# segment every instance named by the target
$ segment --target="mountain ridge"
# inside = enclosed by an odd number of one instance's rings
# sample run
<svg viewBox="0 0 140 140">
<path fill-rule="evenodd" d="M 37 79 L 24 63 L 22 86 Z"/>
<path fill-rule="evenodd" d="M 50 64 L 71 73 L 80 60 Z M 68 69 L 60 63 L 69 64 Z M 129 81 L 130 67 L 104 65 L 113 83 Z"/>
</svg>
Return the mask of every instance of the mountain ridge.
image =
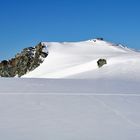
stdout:
<svg viewBox="0 0 140 140">
<path fill-rule="evenodd" d="M 114 76 L 112 77 L 117 77 L 120 75 L 123 77 L 132 78 L 131 74 L 136 78 L 138 78 L 138 72 L 140 69 L 140 53 L 124 46 L 120 44 L 116 44 L 103 40 L 103 38 L 99 38 L 95 39 L 92 39 L 84 41 L 74 42 L 41 42 L 37 45 L 33 47 L 29 47 L 24 49 L 13 58 L 9 60 L 5 60 L 0 63 L 0 77 L 11 77 L 34 78 L 87 78 L 85 79 L 94 78 L 100 78 L 104 77 L 108 78 Z M 105 65 L 99 69 L 98 63 L 103 60 Z"/>
<path fill-rule="evenodd" d="M 101 39 L 93 39 L 84 41 L 76 42 L 42 42 L 42 45 L 46 46 L 48 50 L 49 54 L 42 64 L 33 71 L 28 73 L 22 77 L 31 78 L 87 78 L 85 79 L 92 78 L 101 78 L 101 75 L 107 77 L 117 77 L 120 75 L 126 78 L 132 78 L 132 73 L 136 79 L 137 78 L 138 72 L 140 69 L 140 53 L 125 47 L 119 44 L 116 44 L 105 41 Z M 107 60 L 107 64 L 100 69 L 99 68 L 97 64 L 98 59 L 103 59 Z"/>
<path fill-rule="evenodd" d="M 44 60 L 44 58 L 46 58 L 48 54 L 48 53 L 45 46 L 41 46 L 43 45 L 40 43 L 34 47 L 32 47 L 24 48 L 20 53 L 16 54 L 14 58 L 12 58 L 9 60 L 4 60 L 0 62 L 0 76 L 3 77 L 20 77 L 28 72 L 33 70 L 41 64 Z"/>
</svg>

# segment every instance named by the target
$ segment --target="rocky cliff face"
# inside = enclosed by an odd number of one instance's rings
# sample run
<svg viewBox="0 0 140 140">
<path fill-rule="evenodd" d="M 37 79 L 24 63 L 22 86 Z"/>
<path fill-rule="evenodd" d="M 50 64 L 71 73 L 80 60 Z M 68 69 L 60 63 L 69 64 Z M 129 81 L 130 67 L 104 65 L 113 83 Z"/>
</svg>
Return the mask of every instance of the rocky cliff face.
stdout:
<svg viewBox="0 0 140 140">
<path fill-rule="evenodd" d="M 38 45 L 34 47 L 30 47 L 23 49 L 23 51 L 22 52 L 17 54 L 18 55 L 14 55 L 16 56 L 10 60 L 4 60 L 0 62 L 0 76 L 3 77 L 20 77 L 28 72 L 32 71 L 33 70 L 39 66 L 44 60 L 44 57 L 45 59 L 48 55 L 47 47 L 42 45 L 44 44 L 40 43 Z"/>
</svg>

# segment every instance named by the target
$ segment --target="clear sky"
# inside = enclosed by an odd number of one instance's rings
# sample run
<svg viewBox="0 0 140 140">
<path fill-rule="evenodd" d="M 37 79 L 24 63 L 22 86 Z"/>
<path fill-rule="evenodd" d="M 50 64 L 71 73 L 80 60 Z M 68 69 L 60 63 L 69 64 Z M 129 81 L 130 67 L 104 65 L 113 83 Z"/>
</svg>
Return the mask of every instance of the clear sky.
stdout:
<svg viewBox="0 0 140 140">
<path fill-rule="evenodd" d="M 77 41 L 90 39 L 98 37 L 102 37 L 109 41 L 117 43 L 121 43 L 130 47 L 140 50 L 140 0 L 0 0 L 0 60 L 9 58 L 26 47 L 32 46 L 36 44 L 41 41 Z"/>
</svg>

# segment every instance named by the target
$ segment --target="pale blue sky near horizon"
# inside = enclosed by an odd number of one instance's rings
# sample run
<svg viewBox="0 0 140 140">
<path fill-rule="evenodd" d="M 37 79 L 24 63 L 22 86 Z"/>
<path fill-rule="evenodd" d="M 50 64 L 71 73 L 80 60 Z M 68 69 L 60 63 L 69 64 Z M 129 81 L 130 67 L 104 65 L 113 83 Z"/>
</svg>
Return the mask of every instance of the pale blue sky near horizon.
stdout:
<svg viewBox="0 0 140 140">
<path fill-rule="evenodd" d="M 65 41 L 77 41 L 86 40 L 98 37 L 102 37 L 106 40 L 116 43 L 121 43 L 131 48 L 135 49 L 140 50 L 140 0 L 58 0 L 0 0 L 0 60 L 7 59 L 14 56 L 18 52 L 22 50 L 23 48 L 36 45 L 39 41 L 56 41 L 60 42 Z"/>
</svg>

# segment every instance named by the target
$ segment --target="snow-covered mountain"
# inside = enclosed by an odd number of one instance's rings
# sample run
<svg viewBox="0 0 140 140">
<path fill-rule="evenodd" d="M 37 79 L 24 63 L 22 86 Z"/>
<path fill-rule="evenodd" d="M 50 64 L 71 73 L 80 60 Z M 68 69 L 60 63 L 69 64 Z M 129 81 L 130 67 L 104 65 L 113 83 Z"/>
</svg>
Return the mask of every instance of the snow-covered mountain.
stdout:
<svg viewBox="0 0 140 140">
<path fill-rule="evenodd" d="M 25 75 L 22 77 L 33 78 L 70 78 L 77 79 L 81 78 L 85 79 L 94 78 L 119 78 L 117 77 L 123 78 L 127 78 L 131 79 L 140 78 L 140 75 L 138 74 L 140 70 L 140 53 L 127 48 L 121 45 L 108 42 L 101 39 L 92 39 L 90 40 L 78 42 L 64 42 L 60 43 L 56 42 L 42 42 L 42 46 L 46 46 L 49 54 L 42 64 L 39 67 Z M 107 64 L 100 68 L 98 67 L 97 62 L 100 59 L 105 59 L 107 62 Z"/>
<path fill-rule="evenodd" d="M 30 62 L 30 57 L 25 57 L 24 53 L 19 54 L 24 57 L 24 61 L 20 61 L 20 68 L 26 72 L 32 70 L 22 77 L 24 78 L 0 78 L 0 139 L 5 140 L 65 140 L 135 140 L 140 140 L 140 77 L 139 73 L 140 69 L 140 53 L 127 48 L 120 45 L 116 45 L 100 39 L 95 39 L 91 40 L 78 42 L 65 42 L 61 43 L 53 42 L 42 42 L 36 47 L 26 49 L 25 54 L 31 54 L 33 63 L 27 67 L 26 63 Z M 101 67 L 97 65 L 98 60 L 106 60 L 106 64 Z M 4 67 L 6 68 L 10 66 L 9 64 Z M 16 72 L 18 67 L 14 67 Z M 34 48 L 42 48 L 40 50 Z M 43 55 L 44 62 L 42 59 Z"/>
</svg>

